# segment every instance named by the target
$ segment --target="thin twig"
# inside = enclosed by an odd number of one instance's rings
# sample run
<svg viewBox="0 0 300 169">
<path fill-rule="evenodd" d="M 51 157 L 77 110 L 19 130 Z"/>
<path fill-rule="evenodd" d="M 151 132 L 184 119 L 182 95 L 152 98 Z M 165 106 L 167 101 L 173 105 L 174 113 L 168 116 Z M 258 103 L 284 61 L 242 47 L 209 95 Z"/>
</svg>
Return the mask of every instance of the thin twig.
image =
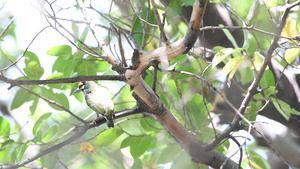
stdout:
<svg viewBox="0 0 300 169">
<path fill-rule="evenodd" d="M 182 93 L 180 87 L 178 83 L 178 81 L 173 72 L 171 72 L 171 75 L 175 83 L 175 84 L 177 91 L 178 94 L 183 108 L 184 121 L 184 125 L 186 128 L 186 117 L 187 115 L 193 132 L 194 130 L 195 132 L 195 128 L 190 116 L 187 110 L 186 105 L 183 99 Z"/>
<path fill-rule="evenodd" d="M 275 37 L 284 38 L 292 41 L 297 39 L 295 38 L 297 37 L 289 37 L 283 36 L 279 34 L 274 33 L 265 31 L 254 27 L 255 26 L 220 26 L 222 27 L 218 26 L 206 26 L 202 28 L 200 28 L 200 31 L 211 30 L 229 29 L 242 29 L 251 30 L 262 33 L 268 35 L 274 36 Z"/>
<path fill-rule="evenodd" d="M 219 94 L 224 100 L 231 108 L 236 114 L 239 117 L 247 123 L 250 127 L 253 126 L 250 121 L 243 116 L 243 114 L 241 114 L 239 110 L 237 110 L 233 104 L 223 95 L 221 91 L 217 90 L 217 88 L 215 87 L 209 82 L 205 79 L 195 74 L 188 72 L 184 71 L 168 70 L 161 70 L 160 68 L 161 71 L 166 72 L 171 72 L 178 73 L 191 76 L 203 81 L 204 82 L 210 87 L 218 94 Z"/>
<path fill-rule="evenodd" d="M 155 0 L 151 0 L 151 4 L 153 8 L 156 21 L 157 21 L 159 28 L 161 37 L 166 46 L 169 46 L 170 43 L 164 31 L 164 25 L 161 21 L 156 5 L 154 1 Z"/>
<path fill-rule="evenodd" d="M 31 45 L 38 36 L 39 35 L 45 30 L 50 27 L 48 26 L 46 27 L 45 27 L 35 35 L 31 41 L 27 46 L 23 53 L 22 54 L 16 61 L 5 67 L 1 69 L 0 68 L 0 72 L 6 70 L 11 67 L 18 63 L 20 60 L 21 59 L 22 59 Z"/>
<path fill-rule="evenodd" d="M 11 85 L 9 88 L 9 89 L 15 86 L 24 85 L 39 85 L 54 84 L 67 83 L 71 83 L 83 81 L 102 80 L 113 80 L 124 81 L 125 79 L 124 75 L 111 75 L 93 76 L 80 76 L 69 78 L 54 79 L 46 80 L 16 80 L 8 78 L 2 75 L 0 75 L 0 81 L 3 81 L 10 84 Z"/>
<path fill-rule="evenodd" d="M 101 31 L 98 29 L 97 29 L 94 21 L 90 16 L 89 12 L 86 10 L 88 9 L 81 0 L 78 0 L 76 1 L 81 10 L 83 15 L 85 19 L 88 23 L 88 25 L 94 37 L 98 44 L 98 47 L 106 54 L 107 58 L 103 58 L 106 60 L 114 66 L 114 65 L 118 65 L 116 60 L 114 59 L 113 55 L 107 48 L 103 39 Z"/>
<path fill-rule="evenodd" d="M 213 122 L 213 120 L 210 113 L 211 113 L 208 109 L 206 102 L 204 97 L 202 97 L 204 105 L 210 120 L 215 136 L 215 137 L 217 136 L 217 132 L 215 126 Z M 203 70 L 202 75 L 203 80 L 204 78 L 204 76 L 206 72 L 211 66 L 211 64 L 210 64 Z M 203 82 L 202 80 L 200 81 L 201 85 L 201 95 L 204 96 L 203 91 L 204 91 L 203 86 Z"/>
<path fill-rule="evenodd" d="M 68 113 L 79 121 L 85 124 L 87 123 L 81 118 L 73 113 L 68 109 L 62 105 L 58 103 L 55 101 L 49 99 L 36 93 L 29 89 L 21 85 L 19 87 L 36 96 L 42 99 L 50 104 L 54 105 L 62 109 Z"/>
<path fill-rule="evenodd" d="M 13 23 L 16 18 L 14 16 L 3 30 L 0 35 L 0 40 L 4 34 L 9 28 Z M 1 10 L 1 9 L 0 8 L 0 10 Z"/>
</svg>

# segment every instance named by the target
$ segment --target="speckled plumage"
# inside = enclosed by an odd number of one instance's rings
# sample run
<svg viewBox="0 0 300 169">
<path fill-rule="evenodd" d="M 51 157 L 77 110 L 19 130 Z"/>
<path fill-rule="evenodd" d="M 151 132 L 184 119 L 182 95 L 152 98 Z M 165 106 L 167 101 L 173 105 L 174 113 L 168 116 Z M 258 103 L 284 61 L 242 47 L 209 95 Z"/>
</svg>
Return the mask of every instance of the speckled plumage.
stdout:
<svg viewBox="0 0 300 169">
<path fill-rule="evenodd" d="M 79 85 L 78 89 L 74 92 L 77 92 L 82 91 L 85 97 L 86 102 L 89 107 L 97 113 L 98 113 L 102 115 L 106 118 L 108 127 L 114 127 L 113 118 L 114 103 L 113 102 L 109 96 L 109 92 L 104 88 L 100 87 L 99 85 L 94 82 L 90 81 L 83 81 L 85 82 L 80 82 Z M 96 115 L 99 116 L 98 114 Z"/>
</svg>

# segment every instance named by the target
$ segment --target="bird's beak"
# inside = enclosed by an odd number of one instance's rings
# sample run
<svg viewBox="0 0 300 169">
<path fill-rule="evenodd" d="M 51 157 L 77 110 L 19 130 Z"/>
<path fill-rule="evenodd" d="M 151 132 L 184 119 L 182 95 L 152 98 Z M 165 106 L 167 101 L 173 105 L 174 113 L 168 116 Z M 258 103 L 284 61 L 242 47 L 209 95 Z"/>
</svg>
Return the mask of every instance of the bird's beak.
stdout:
<svg viewBox="0 0 300 169">
<path fill-rule="evenodd" d="M 75 93 L 79 93 L 81 91 L 78 87 L 74 92 Z"/>
</svg>

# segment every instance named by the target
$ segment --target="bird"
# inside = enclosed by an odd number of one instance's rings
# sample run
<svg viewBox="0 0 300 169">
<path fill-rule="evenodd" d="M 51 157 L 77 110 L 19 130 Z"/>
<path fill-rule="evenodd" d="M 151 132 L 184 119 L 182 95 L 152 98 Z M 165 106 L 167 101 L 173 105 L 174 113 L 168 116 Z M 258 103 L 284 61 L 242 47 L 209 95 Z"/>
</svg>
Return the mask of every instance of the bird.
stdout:
<svg viewBox="0 0 300 169">
<path fill-rule="evenodd" d="M 107 122 L 107 126 L 112 129 L 114 126 L 113 118 L 114 104 L 112 100 L 109 95 L 109 93 L 105 88 L 101 87 L 96 83 L 92 81 L 81 81 L 83 82 L 79 82 L 78 87 L 74 92 L 74 93 L 78 93 L 81 91 L 85 97 L 86 103 L 90 108 L 96 112 L 98 118 L 99 114 L 103 115 Z"/>
</svg>

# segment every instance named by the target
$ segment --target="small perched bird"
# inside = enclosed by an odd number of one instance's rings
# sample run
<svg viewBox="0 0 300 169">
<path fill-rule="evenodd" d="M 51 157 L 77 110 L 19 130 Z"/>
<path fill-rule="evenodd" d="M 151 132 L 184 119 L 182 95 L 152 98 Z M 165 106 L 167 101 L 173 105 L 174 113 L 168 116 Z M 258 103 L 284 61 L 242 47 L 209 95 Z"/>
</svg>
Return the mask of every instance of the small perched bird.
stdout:
<svg viewBox="0 0 300 169">
<path fill-rule="evenodd" d="M 110 127 L 114 127 L 113 118 L 114 103 L 113 102 L 109 95 L 108 91 L 92 81 L 82 81 L 84 82 L 79 82 L 78 88 L 74 91 L 74 93 L 78 93 L 78 92 L 82 91 L 85 97 L 86 102 L 89 107 L 97 113 L 97 117 L 99 117 L 99 114 L 103 115 L 107 122 L 107 126 Z"/>
</svg>

